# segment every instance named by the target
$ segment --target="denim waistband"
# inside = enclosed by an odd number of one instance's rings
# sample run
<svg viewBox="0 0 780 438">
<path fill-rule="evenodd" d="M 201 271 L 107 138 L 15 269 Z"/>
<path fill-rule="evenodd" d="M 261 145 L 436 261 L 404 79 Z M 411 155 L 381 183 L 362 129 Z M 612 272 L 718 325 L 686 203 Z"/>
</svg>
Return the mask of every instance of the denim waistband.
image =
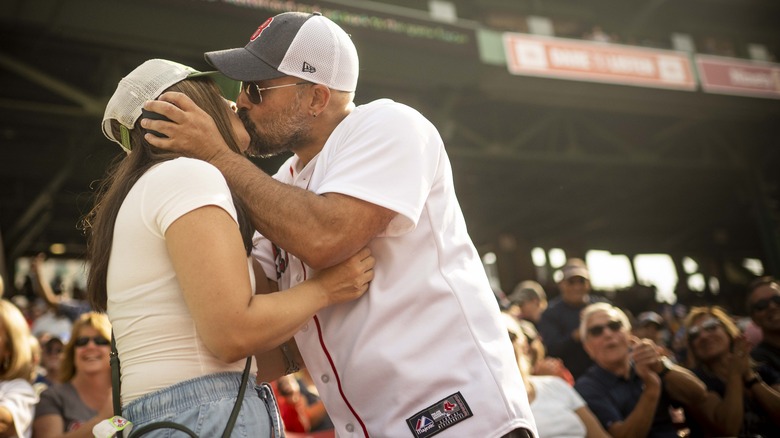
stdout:
<svg viewBox="0 0 780 438">
<path fill-rule="evenodd" d="M 161 390 L 147 394 L 131 402 L 123 407 L 123 416 L 136 423 L 145 423 L 163 417 L 171 416 L 197 405 L 228 399 L 236 399 L 242 378 L 242 373 L 234 372 L 223 372 L 209 375 L 177 383 Z M 253 376 L 250 376 L 245 397 L 258 397 L 258 389 L 255 385 Z"/>
</svg>

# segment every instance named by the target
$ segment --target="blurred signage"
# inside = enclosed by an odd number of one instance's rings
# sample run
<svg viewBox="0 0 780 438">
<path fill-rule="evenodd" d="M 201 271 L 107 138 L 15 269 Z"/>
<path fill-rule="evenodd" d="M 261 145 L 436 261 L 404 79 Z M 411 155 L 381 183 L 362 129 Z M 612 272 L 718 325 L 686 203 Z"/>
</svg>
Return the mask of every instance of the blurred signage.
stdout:
<svg viewBox="0 0 780 438">
<path fill-rule="evenodd" d="M 705 92 L 714 93 L 763 97 L 780 99 L 780 64 L 776 64 L 702 55 L 697 55 L 695 59 L 702 87 Z"/>
<path fill-rule="evenodd" d="M 244 8 L 259 9 L 269 13 L 258 21 L 258 25 L 268 16 L 290 11 L 305 12 L 320 12 L 341 26 L 350 34 L 359 34 L 366 37 L 377 37 L 390 44 L 398 43 L 412 45 L 417 49 L 429 49 L 451 52 L 462 55 L 477 56 L 476 34 L 474 29 L 460 25 L 436 21 L 432 19 L 427 11 L 404 8 L 384 6 L 371 2 L 314 1 L 272 0 L 218 0 L 224 3 Z M 215 0 L 204 0 L 210 2 Z"/>
<path fill-rule="evenodd" d="M 696 89 L 696 82 L 689 56 L 682 52 L 622 45 L 511 33 L 504 33 L 504 46 L 509 72 L 513 74 L 535 76 L 660 88 L 666 88 L 692 91 Z"/>
</svg>

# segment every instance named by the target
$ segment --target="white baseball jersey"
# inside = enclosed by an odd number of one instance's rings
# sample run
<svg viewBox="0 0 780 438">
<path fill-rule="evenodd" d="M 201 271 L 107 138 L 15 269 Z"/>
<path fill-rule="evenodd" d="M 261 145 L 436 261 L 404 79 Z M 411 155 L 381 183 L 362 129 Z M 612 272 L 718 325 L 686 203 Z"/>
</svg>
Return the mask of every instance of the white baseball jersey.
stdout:
<svg viewBox="0 0 780 438">
<path fill-rule="evenodd" d="M 499 437 L 521 426 L 535 432 L 535 426 L 507 332 L 499 318 L 499 309 L 479 257 L 471 241 L 454 190 L 451 167 L 440 136 L 434 126 L 413 108 L 384 99 L 357 107 L 333 132 L 319 155 L 301 169 L 297 157 L 290 158 L 274 177 L 280 181 L 319 193 L 343 193 L 397 212 L 387 229 L 369 244 L 377 262 L 374 278 L 367 293 L 358 300 L 322 310 L 294 337 L 340 437 Z M 257 235 L 255 253 L 269 278 L 277 279 L 282 290 L 309 278 L 310 270 L 297 258 Z"/>
</svg>

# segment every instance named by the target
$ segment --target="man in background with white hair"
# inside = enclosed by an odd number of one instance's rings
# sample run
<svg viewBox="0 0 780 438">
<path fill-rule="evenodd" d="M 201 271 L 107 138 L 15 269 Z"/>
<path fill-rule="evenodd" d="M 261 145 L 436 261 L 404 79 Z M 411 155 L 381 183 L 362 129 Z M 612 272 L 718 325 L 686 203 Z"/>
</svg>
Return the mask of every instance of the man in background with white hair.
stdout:
<svg viewBox="0 0 780 438">
<path fill-rule="evenodd" d="M 690 371 L 672 363 L 659 353 L 658 347 L 649 339 L 641 340 L 631 335 L 631 325 L 625 313 L 620 309 L 608 303 L 598 303 L 587 306 L 583 311 L 579 331 L 585 349 L 595 363 L 577 380 L 575 387 L 607 431 L 614 437 L 659 437 L 678 438 L 678 430 L 686 427 L 679 418 L 673 419 L 671 413 L 681 405 L 685 407 L 687 416 L 694 417 L 696 421 L 714 421 L 718 398 L 707 391 L 705 385 Z"/>
</svg>

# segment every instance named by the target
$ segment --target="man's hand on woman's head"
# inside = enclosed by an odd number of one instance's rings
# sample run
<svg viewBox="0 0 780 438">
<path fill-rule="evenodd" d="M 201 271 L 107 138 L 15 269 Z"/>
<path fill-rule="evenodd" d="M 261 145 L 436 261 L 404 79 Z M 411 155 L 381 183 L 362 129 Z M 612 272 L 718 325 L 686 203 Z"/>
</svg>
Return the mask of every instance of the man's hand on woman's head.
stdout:
<svg viewBox="0 0 780 438">
<path fill-rule="evenodd" d="M 150 133 L 145 134 L 145 139 L 151 144 L 156 147 L 177 152 L 206 161 L 211 161 L 221 153 L 231 152 L 221 135 L 212 117 L 194 103 L 191 98 L 181 92 L 166 92 L 156 100 L 146 102 L 143 107 L 145 110 L 152 111 L 167 117 L 170 121 L 147 119 L 142 119 L 140 123 L 142 128 L 157 131 L 169 138 L 159 137 Z"/>
</svg>

